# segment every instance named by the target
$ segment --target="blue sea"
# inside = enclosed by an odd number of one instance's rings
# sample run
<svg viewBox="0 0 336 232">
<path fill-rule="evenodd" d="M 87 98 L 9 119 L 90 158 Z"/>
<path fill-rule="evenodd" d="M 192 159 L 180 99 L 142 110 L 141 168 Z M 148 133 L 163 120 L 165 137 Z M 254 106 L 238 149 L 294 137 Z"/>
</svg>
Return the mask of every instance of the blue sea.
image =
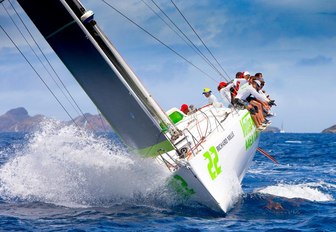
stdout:
<svg viewBox="0 0 336 232">
<path fill-rule="evenodd" d="M 242 191 L 231 210 L 226 214 L 216 212 L 204 206 L 180 198 L 166 187 L 165 182 L 169 176 L 168 172 L 151 159 L 142 159 L 127 153 L 114 134 L 92 134 L 81 131 L 71 126 L 65 127 L 55 122 L 48 122 L 43 125 L 40 130 L 32 134 L 14 133 L 0 133 L 0 231 L 336 231 L 336 134 L 303 134 L 287 133 L 281 134 L 265 133 L 261 135 L 260 147 L 275 157 L 280 164 L 274 163 L 258 152 L 242 184 Z"/>
</svg>

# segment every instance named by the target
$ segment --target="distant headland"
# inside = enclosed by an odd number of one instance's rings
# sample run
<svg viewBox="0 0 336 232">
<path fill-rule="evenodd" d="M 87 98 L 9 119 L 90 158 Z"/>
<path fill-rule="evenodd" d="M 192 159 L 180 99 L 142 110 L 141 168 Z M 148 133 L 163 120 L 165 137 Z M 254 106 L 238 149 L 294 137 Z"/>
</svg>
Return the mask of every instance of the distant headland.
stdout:
<svg viewBox="0 0 336 232">
<path fill-rule="evenodd" d="M 17 107 L 19 108 L 12 109 L 8 111 L 4 114 L 0 116 L 0 132 L 30 132 L 34 131 L 38 129 L 41 122 L 51 118 L 49 118 L 40 114 L 34 116 L 30 116 L 27 110 L 23 107 Z M 88 113 L 77 117 L 72 120 L 60 122 L 65 125 L 69 125 L 75 123 L 80 127 L 86 128 L 93 131 L 97 132 L 112 131 L 111 127 L 109 125 L 102 116 L 98 115 L 93 115 Z"/>
<path fill-rule="evenodd" d="M 334 125 L 328 128 L 323 130 L 322 133 L 336 133 L 336 125 Z"/>
</svg>

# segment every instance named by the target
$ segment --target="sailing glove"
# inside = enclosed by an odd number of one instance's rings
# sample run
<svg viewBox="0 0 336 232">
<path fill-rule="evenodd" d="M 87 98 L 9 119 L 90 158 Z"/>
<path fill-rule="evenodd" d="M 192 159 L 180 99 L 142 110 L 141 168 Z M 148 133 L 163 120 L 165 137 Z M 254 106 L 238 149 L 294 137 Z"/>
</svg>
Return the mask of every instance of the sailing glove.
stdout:
<svg viewBox="0 0 336 232">
<path fill-rule="evenodd" d="M 271 100 L 267 103 L 271 106 L 276 106 L 275 101 L 276 100 Z"/>
</svg>

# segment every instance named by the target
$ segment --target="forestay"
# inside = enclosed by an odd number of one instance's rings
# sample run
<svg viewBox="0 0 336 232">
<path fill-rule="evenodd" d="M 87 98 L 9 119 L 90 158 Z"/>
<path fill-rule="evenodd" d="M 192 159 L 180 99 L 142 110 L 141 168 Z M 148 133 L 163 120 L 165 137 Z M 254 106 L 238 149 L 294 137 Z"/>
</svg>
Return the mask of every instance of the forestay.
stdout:
<svg viewBox="0 0 336 232">
<path fill-rule="evenodd" d="M 102 33 L 94 21 L 90 21 L 82 23 L 80 18 L 86 11 L 78 1 L 74 0 L 18 0 L 19 3 L 56 53 L 104 116 L 115 131 L 130 148 L 142 154 L 153 156 L 158 155 L 173 149 L 172 144 L 162 132 L 159 124 L 167 121 L 163 113 L 158 110 L 159 107 L 149 95 L 144 94 L 145 90 L 133 73 L 112 45 Z"/>
</svg>

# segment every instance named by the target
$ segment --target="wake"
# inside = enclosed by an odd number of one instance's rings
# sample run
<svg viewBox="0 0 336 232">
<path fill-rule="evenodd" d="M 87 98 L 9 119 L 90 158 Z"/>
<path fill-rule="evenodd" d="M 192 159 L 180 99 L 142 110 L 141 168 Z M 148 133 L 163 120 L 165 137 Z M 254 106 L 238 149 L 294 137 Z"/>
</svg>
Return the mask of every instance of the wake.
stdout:
<svg viewBox="0 0 336 232">
<path fill-rule="evenodd" d="M 318 182 L 316 183 L 309 183 L 292 185 L 290 184 L 279 184 L 275 186 L 269 186 L 255 191 L 255 192 L 277 196 L 291 199 L 294 198 L 304 199 L 306 200 L 320 202 L 325 202 L 334 201 L 333 197 L 329 194 L 322 192 L 321 188 L 322 189 L 326 189 L 335 188 L 336 186 L 334 185 L 323 182 Z"/>
<path fill-rule="evenodd" d="M 145 197 L 163 190 L 163 185 L 171 173 L 151 159 L 143 159 L 127 153 L 124 149 L 106 138 L 98 137 L 80 130 L 73 126 L 61 126 L 59 122 L 53 121 L 45 121 L 40 130 L 29 137 L 27 145 L 15 151 L 15 156 L 0 167 L 0 194 L 2 199 L 17 199 L 50 203 L 70 207 L 85 207 L 99 205 L 103 205 L 107 202 L 125 202 L 138 196 Z"/>
</svg>

